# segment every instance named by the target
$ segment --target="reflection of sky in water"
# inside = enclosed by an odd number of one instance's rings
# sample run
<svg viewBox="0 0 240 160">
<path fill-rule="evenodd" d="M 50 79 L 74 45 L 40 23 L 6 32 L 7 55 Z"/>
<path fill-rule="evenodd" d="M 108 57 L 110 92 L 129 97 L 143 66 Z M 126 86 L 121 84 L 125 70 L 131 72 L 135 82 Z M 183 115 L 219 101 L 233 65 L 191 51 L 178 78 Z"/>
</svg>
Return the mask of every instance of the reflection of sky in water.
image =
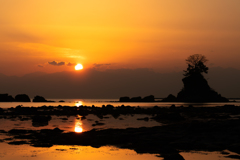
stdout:
<svg viewBox="0 0 240 160">
<path fill-rule="evenodd" d="M 85 160 L 89 160 L 97 158 L 99 160 L 108 160 L 112 159 L 117 160 L 142 160 L 146 159 L 153 160 L 162 160 L 162 158 L 157 157 L 153 154 L 144 154 L 138 155 L 135 151 L 126 149 L 119 149 L 112 147 L 103 147 L 96 149 L 91 147 L 77 146 L 61 146 L 57 145 L 50 148 L 35 148 L 28 145 L 17 146 L 13 145 L 8 145 L 6 142 L 0 143 L 1 152 L 0 150 L 0 160 L 10 160 L 12 159 L 25 160 L 27 155 L 27 159 L 32 160 L 36 160 L 47 159 L 45 160 L 56 159 L 60 160 L 67 159 L 79 159 L 79 157 Z M 22 129 L 31 129 L 38 130 L 46 128 L 52 129 L 58 127 L 63 130 L 72 132 L 74 131 L 81 134 L 81 132 L 90 130 L 94 128 L 121 128 L 136 127 L 136 128 L 144 126 L 149 127 L 158 125 L 162 125 L 160 123 L 150 120 L 148 122 L 142 121 L 137 120 L 137 118 L 143 118 L 148 115 L 136 115 L 132 116 L 128 115 L 121 115 L 116 119 L 110 115 L 105 115 L 109 118 L 100 119 L 94 115 L 88 115 L 83 121 L 81 116 L 69 116 L 71 117 L 63 116 L 52 116 L 52 120 L 50 120 L 48 126 L 40 127 L 33 127 L 30 119 L 26 121 L 21 121 L 17 118 L 13 119 L 0 119 L 0 128 L 7 131 L 13 128 Z M 179 153 L 184 157 L 185 160 L 190 160 L 194 159 L 199 160 L 203 159 L 208 160 L 218 159 L 219 160 L 229 160 L 232 158 L 227 158 L 219 152 L 183 152 Z M 92 124 L 94 124 L 96 120 L 105 123 L 105 125 L 93 127 Z M 8 138 L 0 134 L 0 139 Z M 66 119 L 68 120 L 63 120 L 63 118 Z"/>
</svg>

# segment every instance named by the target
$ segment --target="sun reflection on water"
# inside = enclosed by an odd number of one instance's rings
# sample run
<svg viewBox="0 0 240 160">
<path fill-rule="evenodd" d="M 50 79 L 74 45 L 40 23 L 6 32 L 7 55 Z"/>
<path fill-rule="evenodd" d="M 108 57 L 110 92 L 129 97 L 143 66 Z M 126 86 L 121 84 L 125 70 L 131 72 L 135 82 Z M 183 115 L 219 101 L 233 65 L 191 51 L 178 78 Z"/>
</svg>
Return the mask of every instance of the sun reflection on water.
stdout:
<svg viewBox="0 0 240 160">
<path fill-rule="evenodd" d="M 77 133 L 82 133 L 83 131 L 82 123 L 81 116 L 78 116 L 75 121 L 75 126 L 74 131 Z"/>
<path fill-rule="evenodd" d="M 81 101 L 77 101 L 76 103 L 75 101 L 75 106 L 78 107 L 83 106 L 83 102 Z"/>
</svg>

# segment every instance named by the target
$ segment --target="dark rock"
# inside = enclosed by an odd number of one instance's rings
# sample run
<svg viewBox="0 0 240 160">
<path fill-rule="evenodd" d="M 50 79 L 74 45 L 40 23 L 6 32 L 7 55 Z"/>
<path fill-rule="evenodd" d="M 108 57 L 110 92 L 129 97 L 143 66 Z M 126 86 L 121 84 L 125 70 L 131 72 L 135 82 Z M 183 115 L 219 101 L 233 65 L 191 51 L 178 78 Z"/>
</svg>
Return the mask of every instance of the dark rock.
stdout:
<svg viewBox="0 0 240 160">
<path fill-rule="evenodd" d="M 141 102 L 142 100 L 143 99 L 139 96 L 137 97 L 133 97 L 129 100 L 132 102 Z"/>
<path fill-rule="evenodd" d="M 186 102 L 228 102 L 229 100 L 223 97 L 215 91 L 209 87 L 207 80 L 203 77 L 203 75 L 199 73 L 200 74 L 193 74 L 182 79 L 182 80 L 184 84 L 184 88 L 178 93 L 177 97 L 177 101 Z"/>
<path fill-rule="evenodd" d="M 157 122 L 168 121 L 174 121 L 172 122 L 177 121 L 182 121 L 186 119 L 184 117 L 179 114 L 181 113 L 161 113 L 161 114 L 159 113 L 158 115 L 151 118 L 152 119 L 156 120 Z"/>
<path fill-rule="evenodd" d="M 155 97 L 152 95 L 150 95 L 145 97 L 141 100 L 144 102 L 154 102 L 155 101 Z"/>
<path fill-rule="evenodd" d="M 24 94 L 19 94 L 15 96 L 15 101 L 18 102 L 31 102 L 31 101 L 28 95 Z"/>
<path fill-rule="evenodd" d="M 11 96 L 7 94 L 0 94 L 0 102 L 13 102 L 14 100 L 15 99 Z"/>
<path fill-rule="evenodd" d="M 149 121 L 149 118 L 147 117 L 143 118 L 138 118 L 137 120 Z"/>
<path fill-rule="evenodd" d="M 11 134 L 16 135 L 20 134 L 24 134 L 28 133 L 28 130 L 20 129 L 11 129 L 13 130 L 9 130 L 8 133 Z"/>
<path fill-rule="evenodd" d="M 43 126 L 47 126 L 49 121 L 51 120 L 51 116 L 43 116 L 35 115 L 37 116 L 33 116 L 32 119 L 32 126 L 37 127 Z"/>
<path fill-rule="evenodd" d="M 162 155 L 157 157 L 163 157 L 164 159 L 165 160 L 185 160 L 180 154 L 176 153 L 171 153 L 167 154 L 160 154 Z"/>
<path fill-rule="evenodd" d="M 0 130 L 0 133 L 8 133 L 4 130 Z"/>
<path fill-rule="evenodd" d="M 178 98 L 173 95 L 172 94 L 168 95 L 168 97 L 163 99 L 162 98 L 162 102 L 177 102 L 178 100 L 176 99 Z"/>
<path fill-rule="evenodd" d="M 230 146 L 229 145 L 228 150 L 239 154 L 240 154 L 240 144 L 234 144 Z"/>
<path fill-rule="evenodd" d="M 14 145 L 19 145 L 28 144 L 28 142 L 26 141 L 12 141 L 14 142 L 10 142 L 7 144 Z"/>
<path fill-rule="evenodd" d="M 130 100 L 130 98 L 128 97 L 120 97 L 119 101 L 122 102 L 129 102 Z"/>
<path fill-rule="evenodd" d="M 33 102 L 47 102 L 47 101 L 44 97 L 40 96 L 35 96 L 33 100 Z"/>
<path fill-rule="evenodd" d="M 119 101 L 122 102 L 155 102 L 155 97 L 152 95 L 148 96 L 147 96 L 142 99 L 140 96 L 136 97 L 128 98 L 130 97 L 120 97 Z"/>
<path fill-rule="evenodd" d="M 228 155 L 230 156 L 226 156 L 224 157 L 235 159 L 240 159 L 240 156 L 238 155 Z"/>
</svg>

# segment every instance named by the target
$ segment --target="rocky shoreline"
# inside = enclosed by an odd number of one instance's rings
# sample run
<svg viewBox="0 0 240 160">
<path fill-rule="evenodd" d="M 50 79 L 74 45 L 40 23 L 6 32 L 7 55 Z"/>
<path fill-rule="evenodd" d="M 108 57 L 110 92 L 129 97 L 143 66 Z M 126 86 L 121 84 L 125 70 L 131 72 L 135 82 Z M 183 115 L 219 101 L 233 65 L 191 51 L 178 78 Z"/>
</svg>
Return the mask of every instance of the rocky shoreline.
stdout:
<svg viewBox="0 0 240 160">
<path fill-rule="evenodd" d="M 14 139 L 8 144 L 20 145 L 21 144 L 29 144 L 36 147 L 50 147 L 54 145 L 80 145 L 96 147 L 111 145 L 123 148 L 133 149 L 139 153 L 146 153 L 157 154 L 165 160 L 175 159 L 176 160 L 181 160 L 184 158 L 178 153 L 182 151 L 220 151 L 228 150 L 240 155 L 240 107 L 231 105 L 211 107 L 195 107 L 191 106 L 187 107 L 161 107 L 145 108 L 125 106 L 115 107 L 108 105 L 109 106 L 97 107 L 89 107 L 85 106 L 79 107 L 65 107 L 61 106 L 55 107 L 51 106 L 47 107 L 19 107 L 0 110 L 0 118 L 9 118 L 13 117 L 21 119 L 23 115 L 28 115 L 33 121 L 48 121 L 51 119 L 51 115 L 65 115 L 72 116 L 77 114 L 82 116 L 83 120 L 85 115 L 92 114 L 97 115 L 100 119 L 107 115 L 113 115 L 113 117 L 117 119 L 121 115 L 145 114 L 150 117 L 150 119 L 155 120 L 164 124 L 163 126 L 121 129 L 108 129 L 100 130 L 94 129 L 82 133 L 68 132 L 66 133 L 58 128 L 52 129 L 33 130 L 15 129 L 8 131 L 0 131 Z M 147 118 L 139 119 L 140 120 L 147 120 Z M 240 159 L 236 154 L 234 157 Z M 234 155 L 225 155 L 230 157 Z M 5 141 L 4 139 L 0 141 Z"/>
</svg>

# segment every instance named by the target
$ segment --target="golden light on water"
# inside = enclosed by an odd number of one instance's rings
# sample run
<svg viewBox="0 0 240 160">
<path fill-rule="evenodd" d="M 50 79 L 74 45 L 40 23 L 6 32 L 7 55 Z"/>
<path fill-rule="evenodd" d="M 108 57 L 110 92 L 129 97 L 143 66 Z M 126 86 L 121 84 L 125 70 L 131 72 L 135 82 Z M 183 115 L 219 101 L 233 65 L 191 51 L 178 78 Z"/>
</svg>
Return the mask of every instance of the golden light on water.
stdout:
<svg viewBox="0 0 240 160">
<path fill-rule="evenodd" d="M 77 133 L 82 133 L 83 131 L 82 123 L 81 118 L 82 117 L 78 115 L 78 116 L 75 121 L 75 126 L 74 131 Z"/>
<path fill-rule="evenodd" d="M 82 70 L 83 69 L 83 65 L 82 64 L 78 64 L 75 66 L 75 70 Z"/>
<path fill-rule="evenodd" d="M 82 133 L 83 132 L 83 128 L 80 126 L 75 126 L 75 132 L 78 133 Z"/>
<path fill-rule="evenodd" d="M 82 101 L 79 101 L 74 104 L 76 105 L 74 106 L 79 107 L 83 105 Z"/>
</svg>

